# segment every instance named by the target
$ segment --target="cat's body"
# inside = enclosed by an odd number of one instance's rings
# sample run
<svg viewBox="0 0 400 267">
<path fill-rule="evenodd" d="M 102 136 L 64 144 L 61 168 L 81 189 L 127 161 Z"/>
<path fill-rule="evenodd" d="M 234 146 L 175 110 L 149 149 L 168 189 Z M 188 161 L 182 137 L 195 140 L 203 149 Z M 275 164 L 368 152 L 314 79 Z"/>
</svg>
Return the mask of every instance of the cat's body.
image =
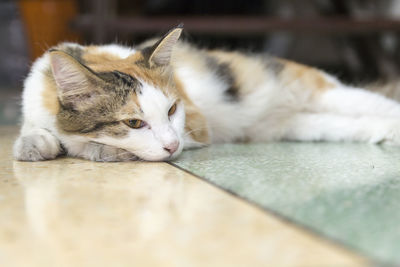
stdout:
<svg viewBox="0 0 400 267">
<path fill-rule="evenodd" d="M 65 43 L 46 53 L 36 61 L 25 83 L 23 98 L 23 124 L 20 136 L 14 145 L 14 154 L 17 159 L 34 161 L 54 158 L 63 152 L 69 155 L 99 161 L 115 161 L 136 159 L 153 160 L 165 160 L 177 156 L 182 149 L 223 142 L 296 140 L 301 141 L 358 141 L 374 143 L 391 143 L 400 145 L 400 104 L 381 95 L 344 85 L 335 78 L 316 69 L 273 57 L 232 52 L 200 50 L 188 44 L 177 42 L 181 31 L 179 27 L 172 30 L 157 43 L 134 49 L 117 45 L 83 47 L 75 44 Z"/>
</svg>

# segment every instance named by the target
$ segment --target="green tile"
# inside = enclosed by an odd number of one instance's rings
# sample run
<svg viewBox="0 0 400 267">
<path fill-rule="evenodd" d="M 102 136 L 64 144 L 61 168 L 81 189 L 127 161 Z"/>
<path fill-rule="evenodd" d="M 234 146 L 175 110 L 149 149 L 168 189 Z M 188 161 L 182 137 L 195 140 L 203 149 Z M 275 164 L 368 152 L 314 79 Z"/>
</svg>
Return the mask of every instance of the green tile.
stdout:
<svg viewBox="0 0 400 267">
<path fill-rule="evenodd" d="M 233 144 L 215 145 L 201 149 L 187 151 L 173 163 L 200 176 L 221 187 L 247 199 L 331 238 L 339 241 L 378 261 L 400 265 L 400 148 L 365 144 L 345 143 L 272 143 L 270 144 Z"/>
</svg>

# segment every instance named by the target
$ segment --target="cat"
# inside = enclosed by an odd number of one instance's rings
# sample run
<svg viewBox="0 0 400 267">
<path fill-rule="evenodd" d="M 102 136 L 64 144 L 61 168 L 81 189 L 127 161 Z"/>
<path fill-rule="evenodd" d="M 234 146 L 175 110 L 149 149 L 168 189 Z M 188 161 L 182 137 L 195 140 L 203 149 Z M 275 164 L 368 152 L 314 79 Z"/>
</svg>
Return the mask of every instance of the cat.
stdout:
<svg viewBox="0 0 400 267">
<path fill-rule="evenodd" d="M 268 55 L 250 54 L 217 50 L 203 50 L 179 40 L 183 27 L 178 25 L 158 40 L 151 40 L 135 48 L 117 45 L 83 46 L 72 43 L 63 43 L 49 50 L 33 64 L 31 71 L 24 84 L 22 107 L 23 123 L 13 149 L 15 159 L 23 161 L 36 161 L 53 159 L 62 154 L 97 161 L 127 161 L 132 160 L 161 161 L 170 160 L 178 156 L 183 149 L 199 147 L 215 143 L 234 142 L 265 142 L 285 140 L 294 141 L 352 141 L 400 145 L 400 103 L 377 93 L 343 84 L 336 78 L 318 69 Z"/>
</svg>

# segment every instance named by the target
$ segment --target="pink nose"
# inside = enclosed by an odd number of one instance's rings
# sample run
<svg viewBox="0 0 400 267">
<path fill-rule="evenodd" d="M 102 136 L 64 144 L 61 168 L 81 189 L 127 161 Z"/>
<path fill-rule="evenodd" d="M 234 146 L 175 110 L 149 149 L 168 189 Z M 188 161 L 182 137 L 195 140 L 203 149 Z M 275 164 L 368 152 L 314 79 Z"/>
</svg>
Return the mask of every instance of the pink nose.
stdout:
<svg viewBox="0 0 400 267">
<path fill-rule="evenodd" d="M 174 142 L 168 144 L 164 146 L 164 150 L 165 150 L 171 154 L 171 155 L 175 152 L 176 152 L 179 146 L 179 142 L 178 141 L 174 141 Z"/>
</svg>

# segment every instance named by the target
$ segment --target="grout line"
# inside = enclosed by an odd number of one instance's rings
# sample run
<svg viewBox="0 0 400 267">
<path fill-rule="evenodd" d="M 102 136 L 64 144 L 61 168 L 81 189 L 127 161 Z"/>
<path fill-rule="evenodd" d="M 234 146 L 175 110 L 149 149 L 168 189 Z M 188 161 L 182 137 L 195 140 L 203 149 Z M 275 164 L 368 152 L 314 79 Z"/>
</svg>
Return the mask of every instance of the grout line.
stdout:
<svg viewBox="0 0 400 267">
<path fill-rule="evenodd" d="M 320 231 L 311 227 L 294 220 L 289 217 L 267 207 L 262 206 L 256 202 L 244 197 L 229 189 L 224 188 L 221 186 L 184 168 L 172 162 L 166 162 L 167 164 L 187 173 L 226 193 L 227 193 L 235 198 L 248 204 L 265 213 L 271 214 L 276 218 L 282 222 L 292 227 L 297 228 L 305 233 L 323 240 L 329 244 L 341 249 L 343 249 L 357 257 L 366 260 L 368 265 L 375 266 L 390 266 L 393 264 L 380 261 L 382 260 L 375 259 L 370 256 L 365 254 L 357 249 L 333 237 L 331 237 Z"/>
</svg>

